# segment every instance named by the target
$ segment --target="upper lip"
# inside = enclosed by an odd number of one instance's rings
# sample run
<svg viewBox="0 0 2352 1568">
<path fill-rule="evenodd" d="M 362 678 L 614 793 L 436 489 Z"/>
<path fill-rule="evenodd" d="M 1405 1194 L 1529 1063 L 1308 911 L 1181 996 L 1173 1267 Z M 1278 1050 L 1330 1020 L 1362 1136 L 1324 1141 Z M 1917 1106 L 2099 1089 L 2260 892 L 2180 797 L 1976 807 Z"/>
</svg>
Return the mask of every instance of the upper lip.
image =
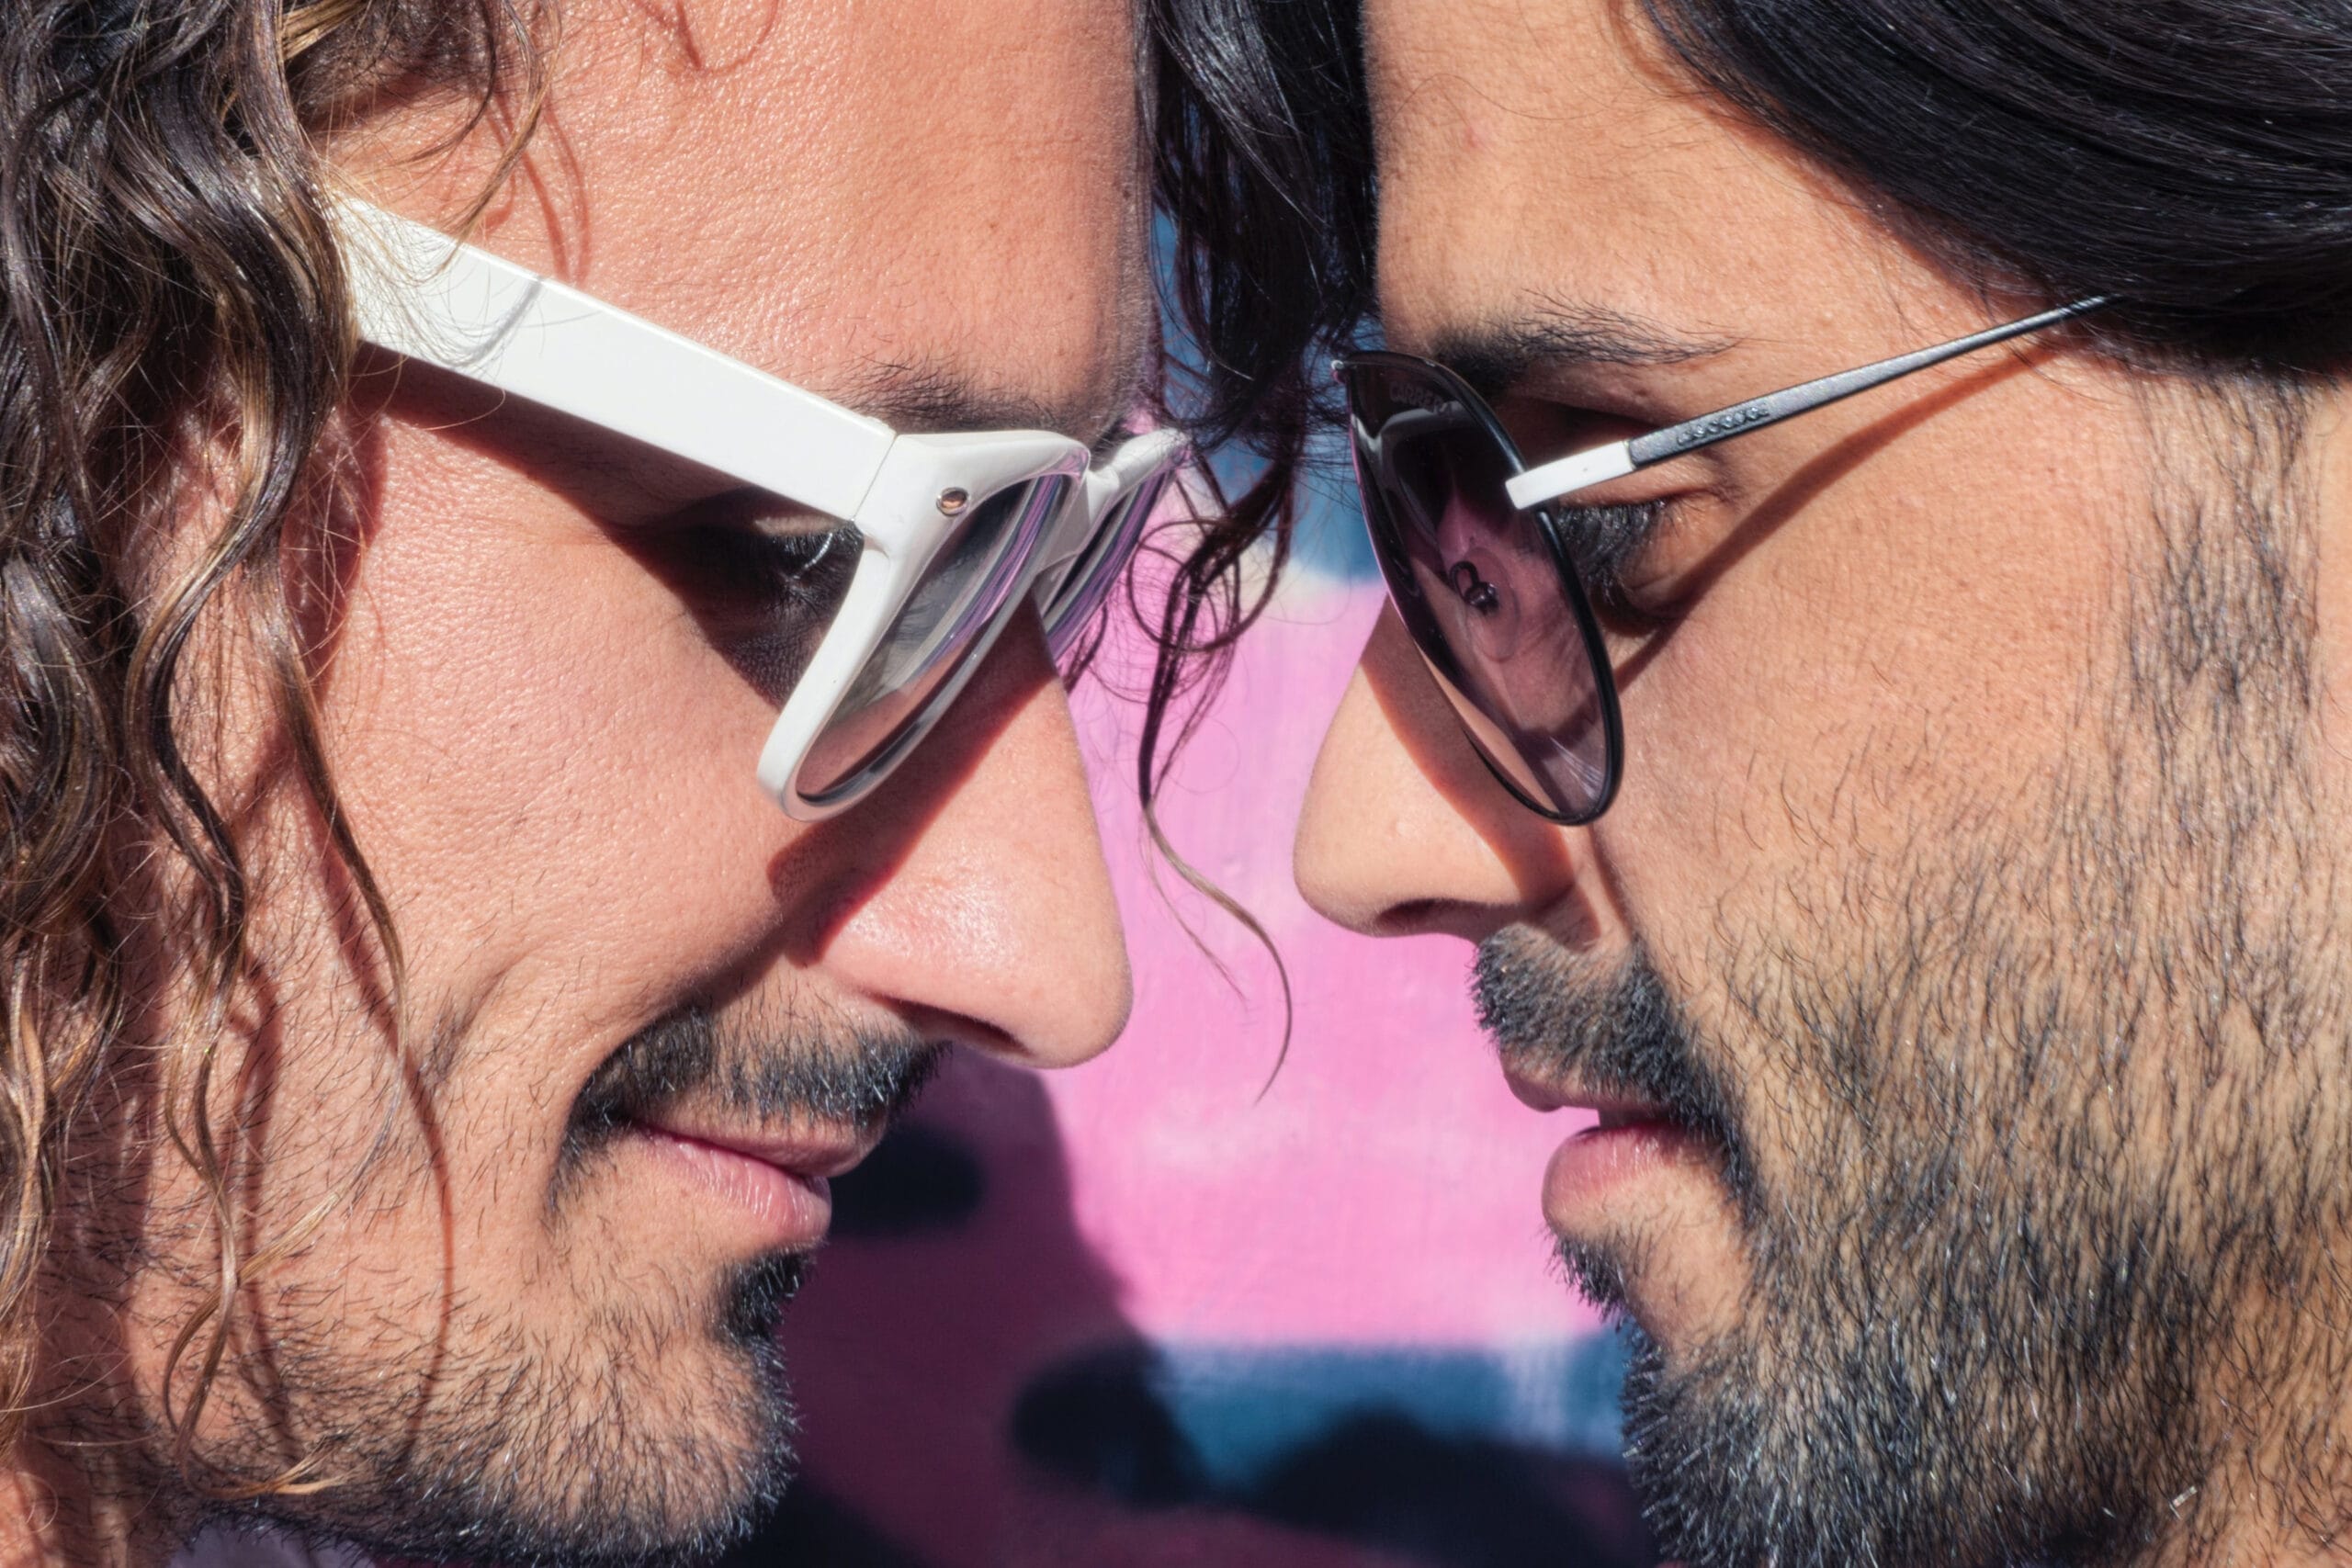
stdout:
<svg viewBox="0 0 2352 1568">
<path fill-rule="evenodd" d="M 784 1133 L 724 1126 L 682 1114 L 657 1114 L 639 1118 L 639 1124 L 650 1130 L 707 1145 L 756 1160 L 804 1178 L 831 1178 L 843 1174 L 865 1159 L 884 1132 L 880 1125 L 864 1129 L 834 1125 Z"/>
<path fill-rule="evenodd" d="M 1589 1109 L 1611 1122 L 1671 1119 L 1668 1107 L 1621 1092 L 1586 1088 L 1574 1082 L 1557 1082 L 1534 1077 L 1508 1065 L 1504 1075 L 1515 1096 L 1533 1110 L 1546 1111 L 1566 1108 Z"/>
</svg>

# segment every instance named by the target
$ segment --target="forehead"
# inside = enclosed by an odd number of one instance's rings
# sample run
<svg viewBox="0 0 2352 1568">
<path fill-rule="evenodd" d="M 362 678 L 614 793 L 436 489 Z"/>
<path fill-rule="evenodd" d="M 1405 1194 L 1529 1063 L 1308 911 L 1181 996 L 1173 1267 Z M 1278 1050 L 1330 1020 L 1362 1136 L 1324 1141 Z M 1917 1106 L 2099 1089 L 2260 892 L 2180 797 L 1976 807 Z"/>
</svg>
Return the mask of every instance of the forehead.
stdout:
<svg viewBox="0 0 2352 1568">
<path fill-rule="evenodd" d="M 894 373 L 1086 416 L 1085 407 L 1117 397 L 1140 344 L 1145 226 L 1131 0 L 571 0 L 548 115 L 531 148 L 529 176 L 488 217 L 487 243 L 517 259 L 551 265 L 591 291 L 775 372 L 856 401 L 865 385 Z"/>
<path fill-rule="evenodd" d="M 1885 261 L 1883 240 L 1869 230 L 1835 183 L 1681 73 L 1636 5 L 1598 0 L 1367 0 L 1366 42 L 1381 175 L 1381 312 L 1392 344 L 1419 347 L 1544 304 L 1596 305 L 1695 333 L 1792 330 Z"/>
</svg>

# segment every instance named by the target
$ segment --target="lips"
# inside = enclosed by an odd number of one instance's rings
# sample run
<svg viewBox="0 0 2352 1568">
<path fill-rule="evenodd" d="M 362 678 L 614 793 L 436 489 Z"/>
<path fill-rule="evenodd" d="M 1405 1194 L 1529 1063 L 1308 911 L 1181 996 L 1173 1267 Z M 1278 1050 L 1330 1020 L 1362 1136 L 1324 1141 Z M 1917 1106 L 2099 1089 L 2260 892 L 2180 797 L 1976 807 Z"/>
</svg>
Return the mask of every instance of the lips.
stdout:
<svg viewBox="0 0 2352 1568">
<path fill-rule="evenodd" d="M 1580 1110 L 1592 1113 L 1593 1122 L 1572 1134 L 1552 1156 L 1544 1179 L 1544 1204 L 1547 1223 L 1555 1233 L 1569 1239 L 1594 1240 L 1608 1227 L 1612 1210 L 1623 1218 L 1629 1205 L 1644 1203 L 1639 1186 L 1677 1171 L 1699 1171 L 1712 1181 L 1720 1177 L 1720 1141 L 1686 1122 L 1666 1105 L 1622 1092 L 1543 1079 L 1520 1070 L 1506 1070 L 1514 1095 L 1537 1111 Z"/>
<path fill-rule="evenodd" d="M 809 1248 L 823 1238 L 831 1218 L 830 1179 L 854 1168 L 877 1143 L 880 1131 L 825 1130 L 786 1135 L 714 1126 L 675 1116 L 630 1121 L 621 1134 L 641 1146 L 659 1165 L 708 1204 L 707 1211 L 749 1225 L 764 1247 Z"/>
<path fill-rule="evenodd" d="M 1505 1077 L 1514 1095 L 1532 1109 L 1545 1112 L 1565 1109 L 1579 1109 L 1594 1111 L 1601 1127 L 1608 1128 L 1632 1122 L 1674 1120 L 1671 1111 L 1661 1103 L 1625 1091 L 1587 1087 L 1574 1081 L 1556 1081 L 1533 1075 L 1506 1058 Z"/>
<path fill-rule="evenodd" d="M 733 1129 L 672 1113 L 649 1115 L 635 1119 L 639 1128 L 702 1145 L 806 1179 L 826 1179 L 843 1174 L 863 1161 L 879 1140 L 879 1127 L 863 1130 L 847 1128 L 820 1129 L 805 1134 L 781 1134 Z"/>
<path fill-rule="evenodd" d="M 1553 1228 L 1562 1235 L 1589 1235 L 1601 1212 L 1627 1194 L 1625 1189 L 1643 1179 L 1703 1157 L 1712 1166 L 1713 1145 L 1700 1134 L 1664 1115 L 1616 1109 L 1569 1138 L 1555 1153 L 1547 1168 L 1544 1190 L 1545 1214 Z"/>
</svg>

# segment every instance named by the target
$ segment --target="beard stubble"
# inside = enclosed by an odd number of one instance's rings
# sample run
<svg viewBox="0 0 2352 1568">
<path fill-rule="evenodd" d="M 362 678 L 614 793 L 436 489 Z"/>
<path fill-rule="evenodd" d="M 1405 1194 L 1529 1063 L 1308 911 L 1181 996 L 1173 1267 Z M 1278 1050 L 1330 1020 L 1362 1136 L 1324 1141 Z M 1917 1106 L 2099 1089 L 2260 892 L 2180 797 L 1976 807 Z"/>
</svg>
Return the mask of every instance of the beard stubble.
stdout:
<svg viewBox="0 0 2352 1568">
<path fill-rule="evenodd" d="M 2352 1134 L 2342 1088 L 2348 1053 L 2314 744 L 2312 532 L 2295 506 L 2292 417 L 2255 400 L 2207 403 L 2209 466 L 2161 483 L 2146 557 L 2127 578 L 2124 645 L 2084 688 L 2098 739 L 2038 777 L 1986 769 L 1996 788 L 1906 832 L 1901 853 L 1855 860 L 1827 896 L 1792 899 L 1779 930 L 1727 932 L 1702 966 L 1719 1032 L 1710 1037 L 1642 949 L 1603 964 L 1520 927 L 1481 949 L 1476 996 L 1490 1032 L 1525 1068 L 1655 1101 L 1714 1144 L 1751 1279 L 1736 1324 L 1696 1344 L 1660 1346 L 1635 1329 L 1624 1404 L 1627 1461 L 1664 1550 L 1694 1568 L 2193 1562 L 2245 1512 L 2315 1535 L 2343 1525 L 2352 1483 L 2325 1438 L 2348 1365 L 2330 1249 L 2352 1226 Z M 1638 1244 L 1565 1247 L 1566 1263 L 1596 1299 L 1623 1308 L 1644 1267 Z M 1749 1093 L 1757 1071 L 1798 1093 Z"/>
<path fill-rule="evenodd" d="M 226 1519 L 385 1555 L 590 1568 L 602 1564 L 706 1562 L 748 1537 L 779 1500 L 794 1471 L 797 1422 L 775 1329 L 807 1272 L 807 1257 L 784 1251 L 740 1261 L 690 1300 L 582 1299 L 559 1337 L 497 1315 L 496 1303 L 452 1303 L 452 1329 L 430 1345 L 281 1309 L 273 1329 L 273 1408 L 250 1413 L 213 1448 L 279 1450 L 289 1430 L 304 1435 L 313 1471 L 334 1478 L 318 1492 L 269 1495 L 221 1512 Z M 800 1028 L 760 1039 L 688 1007 L 635 1034 L 602 1064 L 574 1101 L 543 1219 L 553 1235 L 573 1228 L 573 1211 L 633 1119 L 687 1098 L 754 1124 L 795 1118 L 870 1126 L 902 1111 L 937 1067 L 945 1048 L 902 1037 Z M 692 1388 L 659 1387 L 649 1372 L 683 1337 L 718 1349 L 729 1374 Z"/>
</svg>

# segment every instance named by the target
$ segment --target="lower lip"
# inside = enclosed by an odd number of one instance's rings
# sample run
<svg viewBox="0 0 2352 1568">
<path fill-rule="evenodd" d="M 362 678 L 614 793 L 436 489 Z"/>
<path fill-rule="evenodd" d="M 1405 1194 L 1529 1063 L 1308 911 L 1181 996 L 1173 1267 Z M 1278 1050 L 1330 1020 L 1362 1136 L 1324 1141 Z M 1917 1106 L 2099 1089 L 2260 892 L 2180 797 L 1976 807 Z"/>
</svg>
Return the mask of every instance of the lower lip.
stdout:
<svg viewBox="0 0 2352 1568">
<path fill-rule="evenodd" d="M 1545 1214 L 1554 1230 L 1566 1236 L 1586 1234 L 1594 1229 L 1602 1207 L 1636 1182 L 1704 1154 L 1704 1142 L 1680 1126 L 1663 1121 L 1637 1121 L 1609 1127 L 1594 1126 L 1573 1136 L 1553 1155 L 1545 1175 L 1544 1201 Z"/>
<path fill-rule="evenodd" d="M 831 1217 L 830 1183 L 823 1178 L 799 1175 L 727 1148 L 649 1127 L 632 1127 L 630 1135 L 695 1187 L 749 1219 L 760 1229 L 764 1247 L 812 1247 L 824 1237 Z"/>
</svg>

